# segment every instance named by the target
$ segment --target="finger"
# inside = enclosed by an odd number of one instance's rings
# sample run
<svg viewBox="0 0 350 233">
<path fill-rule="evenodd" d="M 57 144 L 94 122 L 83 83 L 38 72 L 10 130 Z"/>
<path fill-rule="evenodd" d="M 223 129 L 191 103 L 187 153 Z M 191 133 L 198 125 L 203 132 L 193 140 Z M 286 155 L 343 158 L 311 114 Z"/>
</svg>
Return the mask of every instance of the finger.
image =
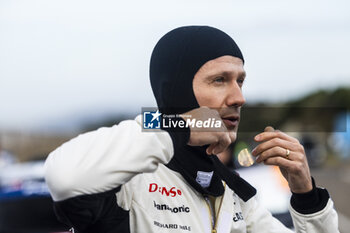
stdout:
<svg viewBox="0 0 350 233">
<path fill-rule="evenodd" d="M 271 126 L 267 126 L 266 128 L 265 126 L 264 132 L 273 132 L 276 130 Z"/>
<path fill-rule="evenodd" d="M 278 130 L 276 130 L 272 132 L 264 132 L 259 134 L 254 137 L 254 140 L 258 142 L 269 140 L 277 137 L 288 141 L 295 142 L 300 142 L 295 138 L 290 136 L 285 133 Z"/>
<path fill-rule="evenodd" d="M 212 143 L 212 145 L 211 143 L 207 149 L 206 148 L 206 153 L 209 155 L 211 155 L 213 151 L 213 150 L 217 145 L 219 143 Z"/>
<path fill-rule="evenodd" d="M 286 133 L 281 131 L 277 129 L 276 131 L 275 129 L 275 132 L 280 133 L 282 135 L 283 135 L 291 141 L 298 142 L 299 144 L 299 140 L 294 137 L 291 136 Z"/>
<path fill-rule="evenodd" d="M 293 142 L 288 141 L 278 138 L 271 138 L 273 139 L 264 142 L 260 144 L 252 150 L 252 155 L 255 156 L 256 156 L 271 148 L 278 146 L 282 148 L 284 148 L 284 152 L 286 149 L 292 150 L 296 150 L 296 144 Z"/>
<path fill-rule="evenodd" d="M 228 133 L 226 133 L 220 136 L 222 137 L 219 138 L 219 142 L 218 143 L 214 148 L 212 152 L 213 154 L 217 154 L 222 152 L 230 145 L 231 141 L 230 137 L 229 137 Z"/>
<path fill-rule="evenodd" d="M 283 169 L 288 170 L 294 166 L 295 166 L 293 161 L 288 160 L 281 157 L 271 157 L 265 160 L 264 159 L 264 164 L 267 165 L 273 165 L 278 166 Z"/>
<path fill-rule="evenodd" d="M 212 142 L 206 150 L 206 153 L 209 155 L 213 154 L 213 152 L 214 148 L 215 148 L 220 144 L 220 140 L 223 135 L 220 135 L 220 134 L 224 134 L 225 133 L 221 133 L 218 135 L 219 134 L 210 134 L 208 139 L 209 141 L 209 137 L 211 142 Z"/>
<path fill-rule="evenodd" d="M 288 159 L 286 156 L 286 149 L 282 148 L 283 147 L 275 146 L 277 147 L 273 147 L 267 150 L 266 150 L 260 154 L 256 160 L 257 163 L 259 163 L 273 157 L 278 157 L 278 156 L 283 158 Z M 289 156 L 291 156 L 290 153 Z"/>
</svg>

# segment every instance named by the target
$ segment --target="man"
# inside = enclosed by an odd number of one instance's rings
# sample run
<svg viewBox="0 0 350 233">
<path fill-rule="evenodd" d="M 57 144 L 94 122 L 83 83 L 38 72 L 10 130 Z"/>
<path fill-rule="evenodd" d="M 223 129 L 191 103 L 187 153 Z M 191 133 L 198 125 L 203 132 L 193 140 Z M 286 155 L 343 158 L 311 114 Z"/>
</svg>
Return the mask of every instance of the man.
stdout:
<svg viewBox="0 0 350 233">
<path fill-rule="evenodd" d="M 221 153 L 236 139 L 240 110 L 245 101 L 241 91 L 245 76 L 243 55 L 233 39 L 220 30 L 205 26 L 189 26 L 175 29 L 161 38 L 154 49 L 151 59 L 150 72 L 151 84 L 160 112 L 175 116 L 176 127 L 166 128 L 160 132 L 142 132 L 141 117 L 123 122 L 110 128 L 104 128 L 81 135 L 64 144 L 49 155 L 46 164 L 46 180 L 55 203 L 55 209 L 59 219 L 74 228 L 76 232 L 125 232 L 146 233 L 161 232 L 193 232 L 197 233 L 214 232 L 292 232 L 287 229 L 256 201 L 256 190 L 237 175 L 229 171 L 215 155 Z M 260 143 L 253 152 L 259 162 L 280 166 L 293 194 L 291 201 L 291 211 L 296 232 L 337 232 L 337 215 L 333 207 L 333 203 L 325 189 L 316 188 L 312 181 L 303 148 L 297 140 L 281 132 L 270 129 L 256 136 L 255 140 Z M 219 129 L 205 129 L 191 125 L 181 128 L 188 120 L 204 121 L 208 119 L 221 122 Z"/>
</svg>

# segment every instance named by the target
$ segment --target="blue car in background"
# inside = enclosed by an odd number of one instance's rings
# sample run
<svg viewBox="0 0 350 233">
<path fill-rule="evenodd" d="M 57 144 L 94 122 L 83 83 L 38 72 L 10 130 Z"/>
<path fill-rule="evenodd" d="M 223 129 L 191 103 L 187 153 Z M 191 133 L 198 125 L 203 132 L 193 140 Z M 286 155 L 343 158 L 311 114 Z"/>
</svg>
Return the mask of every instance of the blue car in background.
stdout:
<svg viewBox="0 0 350 233">
<path fill-rule="evenodd" d="M 17 163 L 8 165 L 0 170 L 0 233 L 45 233 L 62 232 L 68 228 L 57 221 L 54 213 L 52 202 L 47 186 L 44 180 L 44 176 L 43 161 L 35 161 L 37 162 Z"/>
</svg>

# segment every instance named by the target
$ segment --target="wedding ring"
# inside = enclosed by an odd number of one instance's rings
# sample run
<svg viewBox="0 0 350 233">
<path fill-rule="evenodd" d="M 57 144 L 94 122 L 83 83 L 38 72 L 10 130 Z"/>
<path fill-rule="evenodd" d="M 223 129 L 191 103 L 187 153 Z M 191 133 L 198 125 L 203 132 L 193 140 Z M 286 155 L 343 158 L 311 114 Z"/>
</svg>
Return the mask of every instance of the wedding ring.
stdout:
<svg viewBox="0 0 350 233">
<path fill-rule="evenodd" d="M 289 159 L 290 151 L 289 149 L 286 149 L 286 158 Z"/>
</svg>

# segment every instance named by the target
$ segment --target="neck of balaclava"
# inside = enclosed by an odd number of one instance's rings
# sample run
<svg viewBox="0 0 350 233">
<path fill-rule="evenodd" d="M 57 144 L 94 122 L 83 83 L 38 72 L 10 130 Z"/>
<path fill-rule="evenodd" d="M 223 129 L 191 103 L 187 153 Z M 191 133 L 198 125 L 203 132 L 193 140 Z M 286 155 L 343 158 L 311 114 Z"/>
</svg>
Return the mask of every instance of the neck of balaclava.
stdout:
<svg viewBox="0 0 350 233">
<path fill-rule="evenodd" d="M 171 169 L 181 174 L 183 178 L 187 181 L 190 186 L 203 195 L 220 196 L 224 194 L 224 187 L 222 181 L 225 181 L 227 184 L 242 200 L 247 201 L 256 194 L 256 190 L 234 172 L 230 170 L 223 164 L 220 161 L 216 155 L 207 155 L 206 150 L 208 146 L 191 146 L 187 145 L 190 138 L 190 129 L 185 127 L 186 128 L 173 128 L 171 129 L 167 128 L 162 130 L 167 131 L 172 139 L 174 150 L 173 158 L 171 160 L 166 166 Z M 176 117 L 175 121 L 183 121 L 183 119 Z"/>
<path fill-rule="evenodd" d="M 216 170 L 212 159 L 206 154 L 206 150 L 207 146 L 192 146 L 184 145 L 182 146 L 177 146 L 174 150 L 174 155 L 172 159 L 166 166 L 171 169 L 181 174 L 188 183 L 198 192 L 204 195 L 221 196 L 224 192 L 224 188 L 220 177 Z"/>
</svg>

